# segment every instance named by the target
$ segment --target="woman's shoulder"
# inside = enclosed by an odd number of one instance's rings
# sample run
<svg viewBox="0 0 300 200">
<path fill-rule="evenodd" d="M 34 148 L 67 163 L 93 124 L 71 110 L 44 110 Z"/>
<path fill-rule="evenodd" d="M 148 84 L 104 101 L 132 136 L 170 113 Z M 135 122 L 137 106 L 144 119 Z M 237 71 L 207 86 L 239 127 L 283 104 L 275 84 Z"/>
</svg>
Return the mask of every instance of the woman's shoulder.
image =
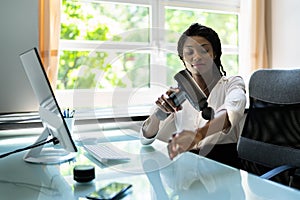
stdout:
<svg viewBox="0 0 300 200">
<path fill-rule="evenodd" d="M 222 75 L 221 80 L 228 81 L 244 81 L 242 77 L 238 75 L 226 75 L 228 76 L 223 76 Z"/>
<path fill-rule="evenodd" d="M 221 87 L 219 88 L 226 88 L 226 90 L 227 90 L 235 88 L 240 88 L 244 90 L 245 90 L 245 83 L 242 77 L 240 76 L 222 76 L 219 82 L 219 83 Z"/>
<path fill-rule="evenodd" d="M 235 75 L 237 76 L 222 76 L 220 80 L 221 83 L 226 84 L 243 84 L 243 85 L 245 84 L 243 78 L 241 76 Z"/>
</svg>

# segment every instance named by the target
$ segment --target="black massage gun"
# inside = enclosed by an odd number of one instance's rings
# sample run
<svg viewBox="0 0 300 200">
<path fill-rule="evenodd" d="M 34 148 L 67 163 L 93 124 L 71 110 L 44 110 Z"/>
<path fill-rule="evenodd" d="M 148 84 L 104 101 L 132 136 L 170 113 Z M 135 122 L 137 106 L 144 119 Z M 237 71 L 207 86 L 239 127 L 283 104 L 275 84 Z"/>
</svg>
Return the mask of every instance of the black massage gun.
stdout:
<svg viewBox="0 0 300 200">
<path fill-rule="evenodd" d="M 207 98 L 205 94 L 197 84 L 188 71 L 186 69 L 177 73 L 174 77 L 178 84 L 179 92 L 171 94 L 170 97 L 174 103 L 176 107 L 180 106 L 186 99 L 188 99 L 195 109 L 199 111 L 202 111 L 202 117 L 207 120 L 210 120 L 214 118 L 214 110 L 210 107 L 208 107 Z M 167 114 L 165 113 L 159 109 L 156 114 L 158 118 L 162 119 L 167 117 Z"/>
</svg>

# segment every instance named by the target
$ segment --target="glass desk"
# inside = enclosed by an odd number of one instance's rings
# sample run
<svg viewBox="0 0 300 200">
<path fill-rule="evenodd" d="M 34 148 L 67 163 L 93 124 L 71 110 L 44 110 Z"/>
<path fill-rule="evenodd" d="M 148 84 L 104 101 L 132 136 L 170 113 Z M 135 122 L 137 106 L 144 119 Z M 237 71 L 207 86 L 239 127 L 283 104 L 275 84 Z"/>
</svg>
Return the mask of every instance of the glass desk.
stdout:
<svg viewBox="0 0 300 200">
<path fill-rule="evenodd" d="M 79 151 L 75 161 L 58 165 L 40 165 L 27 163 L 23 161 L 24 152 L 19 153 L 0 159 L 0 199 L 28 199 L 33 200 L 37 199 L 41 200 L 54 199 L 84 199 L 85 195 L 104 186 L 113 181 L 124 182 L 133 184 L 132 193 L 128 194 L 124 199 L 141 199 L 145 200 L 150 199 L 164 200 L 173 199 L 187 200 L 200 199 L 240 200 L 245 199 L 250 200 L 255 199 L 286 199 L 293 200 L 300 199 L 300 191 L 292 188 L 287 187 L 271 181 L 265 180 L 244 171 L 239 170 L 191 153 L 184 153 L 171 162 L 167 155 L 166 144 L 157 140 L 150 146 L 145 146 L 141 145 L 139 139 L 132 139 L 125 141 L 110 141 L 111 145 L 122 150 L 130 155 L 131 161 L 100 163 L 84 151 L 79 141 L 77 144 Z M 87 164 L 95 166 L 96 179 L 88 183 L 78 183 L 73 180 L 73 166 Z M 31 144 L 35 140 L 35 136 L 25 137 L 20 140 L 20 136 L 13 138 L 0 140 L 0 154 L 25 145 L 13 141 L 20 141 Z M 106 142 L 103 140 L 87 140 L 83 142 Z"/>
</svg>

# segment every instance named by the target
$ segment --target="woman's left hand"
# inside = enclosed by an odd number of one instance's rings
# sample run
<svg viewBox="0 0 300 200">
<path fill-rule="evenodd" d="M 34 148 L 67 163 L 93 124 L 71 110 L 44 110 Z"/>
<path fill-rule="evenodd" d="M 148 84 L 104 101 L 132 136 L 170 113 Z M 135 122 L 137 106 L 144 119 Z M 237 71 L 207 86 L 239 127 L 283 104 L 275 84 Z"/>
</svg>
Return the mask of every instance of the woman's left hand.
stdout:
<svg viewBox="0 0 300 200">
<path fill-rule="evenodd" d="M 184 130 L 180 132 L 173 135 L 172 138 L 170 138 L 168 146 L 168 150 L 169 156 L 171 160 L 177 156 L 177 155 L 186 151 L 188 151 L 194 148 L 196 144 L 197 144 L 203 139 L 202 137 L 200 138 L 198 134 L 197 134 L 193 131 Z"/>
</svg>

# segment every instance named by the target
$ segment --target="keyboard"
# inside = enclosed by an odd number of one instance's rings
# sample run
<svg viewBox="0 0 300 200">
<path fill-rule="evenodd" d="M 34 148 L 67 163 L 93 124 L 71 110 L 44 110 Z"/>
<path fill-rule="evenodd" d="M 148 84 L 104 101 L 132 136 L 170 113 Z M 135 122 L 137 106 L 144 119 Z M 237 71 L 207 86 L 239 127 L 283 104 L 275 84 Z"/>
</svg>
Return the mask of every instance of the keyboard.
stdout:
<svg viewBox="0 0 300 200">
<path fill-rule="evenodd" d="M 99 143 L 97 144 L 87 144 L 83 145 L 83 146 L 88 153 L 89 153 L 100 162 L 105 162 L 111 160 L 128 160 L 130 159 L 128 155 L 121 151 L 108 144 Z"/>
</svg>

